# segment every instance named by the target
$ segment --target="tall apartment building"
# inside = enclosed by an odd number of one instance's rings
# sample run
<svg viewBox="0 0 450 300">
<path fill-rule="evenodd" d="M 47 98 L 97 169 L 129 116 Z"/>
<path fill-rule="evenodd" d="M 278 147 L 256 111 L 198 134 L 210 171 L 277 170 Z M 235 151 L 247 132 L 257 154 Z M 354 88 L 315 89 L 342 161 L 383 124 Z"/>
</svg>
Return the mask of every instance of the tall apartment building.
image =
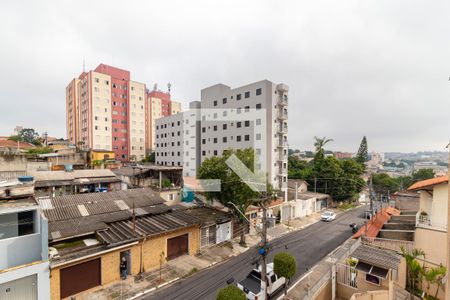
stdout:
<svg viewBox="0 0 450 300">
<path fill-rule="evenodd" d="M 124 161 L 141 160 L 152 147 L 151 138 L 153 130 L 154 118 L 171 115 L 172 111 L 179 112 L 181 104 L 177 103 L 171 103 L 170 94 L 158 91 L 148 92 L 144 83 L 132 80 L 129 71 L 104 64 L 100 64 L 96 69 L 82 73 L 79 77 L 72 80 L 66 88 L 66 118 L 67 136 L 70 142 L 86 149 L 93 149 L 114 151 L 116 159 Z"/>
<path fill-rule="evenodd" d="M 287 153 L 288 87 L 284 84 L 277 84 L 264 80 L 234 89 L 222 84 L 218 84 L 202 90 L 201 95 L 200 112 L 197 116 L 197 127 L 200 134 L 196 135 L 197 142 L 196 155 L 196 166 L 200 165 L 207 158 L 219 155 L 226 149 L 236 149 L 253 148 L 258 159 L 255 168 L 265 172 L 269 180 L 276 188 L 285 190 L 287 186 Z M 192 138 L 193 132 L 186 132 L 186 128 L 181 128 L 181 140 L 182 150 L 172 151 L 171 135 L 172 125 L 168 118 L 162 118 L 156 122 L 156 163 L 162 165 L 170 165 L 174 162 L 185 166 L 186 161 L 191 166 L 192 152 L 192 142 L 187 146 L 185 141 Z M 180 157 L 175 162 L 171 153 L 182 152 Z M 191 172 L 183 171 L 185 176 L 196 176 Z M 179 116 L 177 120 L 186 118 L 188 112 L 184 112 L 183 117 Z M 191 109 L 188 115 L 195 115 Z M 188 154 L 189 160 L 187 160 L 186 153 Z"/>
<path fill-rule="evenodd" d="M 181 103 L 173 101 L 172 102 L 170 93 L 163 92 L 158 90 L 154 90 L 147 93 L 147 119 L 148 129 L 146 138 L 147 142 L 146 147 L 151 150 L 155 149 L 155 124 L 156 120 L 165 117 L 172 115 L 178 114 L 181 110 Z"/>
</svg>

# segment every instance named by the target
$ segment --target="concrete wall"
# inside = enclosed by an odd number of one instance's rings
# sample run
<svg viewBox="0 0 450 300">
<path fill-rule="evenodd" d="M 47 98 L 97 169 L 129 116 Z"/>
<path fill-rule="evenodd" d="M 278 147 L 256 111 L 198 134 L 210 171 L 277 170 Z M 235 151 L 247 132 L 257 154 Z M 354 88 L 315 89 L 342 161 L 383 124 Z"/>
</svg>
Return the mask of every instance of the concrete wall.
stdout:
<svg viewBox="0 0 450 300">
<path fill-rule="evenodd" d="M 0 273 L 0 284 L 8 282 L 36 274 L 37 276 L 37 287 L 38 299 L 50 299 L 50 276 L 49 265 L 48 261 L 41 262 L 32 264 L 19 268 L 14 269 L 9 271 Z"/>
<path fill-rule="evenodd" d="M 381 279 L 381 285 L 375 285 L 366 281 L 364 272 L 358 271 L 357 278 L 357 288 L 354 288 L 338 283 L 337 284 L 336 294 L 338 298 L 346 299 L 350 299 L 354 293 L 358 293 L 370 291 L 383 290 L 389 290 L 389 277 L 385 280 Z"/>
<path fill-rule="evenodd" d="M 446 239 L 447 233 L 444 231 L 437 230 L 425 228 L 417 227 L 415 235 L 415 248 L 421 249 L 425 252 L 426 256 L 426 260 L 438 265 L 441 263 L 444 265 L 446 264 L 446 247 L 442 246 L 446 244 Z"/>
<path fill-rule="evenodd" d="M 327 300 L 332 299 L 332 284 L 330 280 L 329 282 L 316 293 L 313 298 L 315 300 Z"/>
<path fill-rule="evenodd" d="M 378 237 L 388 239 L 399 240 L 414 241 L 415 237 L 415 231 L 413 230 L 391 230 L 381 229 Z"/>
<path fill-rule="evenodd" d="M 398 230 L 415 230 L 415 224 L 413 223 L 393 223 L 389 222 L 389 223 L 384 224 L 383 229 Z"/>
</svg>

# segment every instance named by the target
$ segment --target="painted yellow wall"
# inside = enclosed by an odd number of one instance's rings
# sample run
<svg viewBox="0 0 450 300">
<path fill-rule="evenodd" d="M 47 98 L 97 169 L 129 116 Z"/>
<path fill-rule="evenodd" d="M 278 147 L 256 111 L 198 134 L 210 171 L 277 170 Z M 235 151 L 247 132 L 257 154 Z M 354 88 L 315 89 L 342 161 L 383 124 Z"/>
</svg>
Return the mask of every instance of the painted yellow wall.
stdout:
<svg viewBox="0 0 450 300">
<path fill-rule="evenodd" d="M 91 151 L 90 153 L 91 157 L 91 161 L 98 160 L 103 160 L 105 155 L 109 155 L 109 159 L 114 160 L 115 158 L 115 153 L 112 151 Z"/>
</svg>

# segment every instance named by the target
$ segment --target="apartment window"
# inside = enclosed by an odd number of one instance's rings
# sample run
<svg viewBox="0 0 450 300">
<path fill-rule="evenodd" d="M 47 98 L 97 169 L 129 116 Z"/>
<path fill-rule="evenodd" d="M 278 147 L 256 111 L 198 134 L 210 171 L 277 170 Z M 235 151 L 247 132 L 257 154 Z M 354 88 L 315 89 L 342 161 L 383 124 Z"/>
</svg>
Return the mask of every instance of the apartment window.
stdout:
<svg viewBox="0 0 450 300">
<path fill-rule="evenodd" d="M 236 126 L 238 127 L 236 128 L 241 128 L 242 126 L 242 122 L 238 121 L 240 122 L 237 122 Z"/>
<path fill-rule="evenodd" d="M 214 125 L 213 127 L 213 131 L 217 131 L 217 125 Z"/>
<path fill-rule="evenodd" d="M 202 151 L 202 156 L 205 156 L 206 155 L 206 151 Z"/>
<path fill-rule="evenodd" d="M 241 136 L 239 135 L 240 136 L 236 136 L 236 141 L 239 142 L 241 141 Z"/>
<path fill-rule="evenodd" d="M 256 125 L 261 125 L 261 119 L 256 119 Z"/>
<path fill-rule="evenodd" d="M 213 141 L 213 143 L 217 143 L 217 138 L 214 138 Z"/>
<path fill-rule="evenodd" d="M 180 130 L 179 132 L 178 130 L 177 135 L 180 136 L 181 134 Z"/>
<path fill-rule="evenodd" d="M 262 90 L 263 89 L 259 88 L 257 89 L 256 90 L 256 94 L 257 96 L 262 94 Z"/>
<path fill-rule="evenodd" d="M 256 140 L 261 140 L 261 134 L 256 134 Z"/>
<path fill-rule="evenodd" d="M 207 132 L 206 131 L 206 127 L 203 127 L 202 130 L 203 133 Z"/>
<path fill-rule="evenodd" d="M 257 151 L 255 151 L 257 155 L 260 155 L 261 153 L 261 149 L 259 148 L 254 149 Z"/>
<path fill-rule="evenodd" d="M 227 116 L 227 112 L 225 109 L 222 113 L 223 117 L 226 117 Z"/>
<path fill-rule="evenodd" d="M 250 92 L 248 91 L 246 92 L 245 93 L 245 98 L 249 98 L 250 96 Z"/>
<path fill-rule="evenodd" d="M 245 122 L 245 127 L 249 127 L 250 126 L 250 122 L 251 121 L 247 120 Z"/>
<path fill-rule="evenodd" d="M 245 106 L 245 112 L 249 112 L 250 107 L 249 106 Z"/>
<path fill-rule="evenodd" d="M 97 122 L 98 118 L 96 115 L 94 118 Z"/>
<path fill-rule="evenodd" d="M 174 124 L 176 123 L 172 122 L 171 125 L 171 127 L 174 127 Z"/>
<path fill-rule="evenodd" d="M 105 80 L 105 84 L 108 85 L 109 85 L 109 81 L 107 80 Z"/>
<path fill-rule="evenodd" d="M 213 153 L 216 157 L 218 155 L 218 151 L 216 150 L 214 150 Z"/>
<path fill-rule="evenodd" d="M 245 135 L 244 138 L 245 141 L 249 141 L 250 139 L 250 135 Z"/>
<path fill-rule="evenodd" d="M 214 100 L 213 102 L 213 106 L 217 106 L 217 100 Z"/>
<path fill-rule="evenodd" d="M 98 83 L 99 83 L 99 78 L 95 78 L 95 82 Z"/>
<path fill-rule="evenodd" d="M 206 144 L 206 139 L 202 139 L 202 144 Z"/>
<path fill-rule="evenodd" d="M 223 143 L 227 143 L 227 137 L 223 137 Z"/>
<path fill-rule="evenodd" d="M 237 94 L 236 99 L 237 100 L 241 100 L 241 94 Z"/>
<path fill-rule="evenodd" d="M 157 124 L 156 129 L 159 129 L 159 125 L 158 126 Z"/>
<path fill-rule="evenodd" d="M 98 130 L 98 126 L 93 127 L 96 129 L 94 130 Z"/>
<path fill-rule="evenodd" d="M 240 108 L 237 108 L 237 114 L 241 114 L 241 112 L 242 108 L 238 107 Z"/>
<path fill-rule="evenodd" d="M 217 119 L 217 113 L 214 113 L 213 116 L 214 119 Z"/>
<path fill-rule="evenodd" d="M 256 104 L 256 109 L 259 110 L 262 108 L 262 104 L 261 103 L 257 103 L 259 104 Z"/>
<path fill-rule="evenodd" d="M 222 128 L 223 126 L 223 130 L 227 130 L 227 124 L 223 124 Z"/>
<path fill-rule="evenodd" d="M 222 102 L 224 103 L 222 104 L 226 104 L 227 102 L 227 98 L 223 98 Z"/>
<path fill-rule="evenodd" d="M 108 118 L 106 116 L 105 119 L 106 123 L 108 120 Z"/>
</svg>

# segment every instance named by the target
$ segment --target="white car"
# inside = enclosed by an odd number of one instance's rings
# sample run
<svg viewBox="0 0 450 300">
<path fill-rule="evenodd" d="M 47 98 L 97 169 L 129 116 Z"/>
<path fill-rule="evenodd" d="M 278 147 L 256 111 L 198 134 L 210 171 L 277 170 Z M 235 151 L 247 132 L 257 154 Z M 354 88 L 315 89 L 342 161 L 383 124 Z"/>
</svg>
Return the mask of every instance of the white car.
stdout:
<svg viewBox="0 0 450 300">
<path fill-rule="evenodd" d="M 326 211 L 324 212 L 323 212 L 321 216 L 321 220 L 324 221 L 329 222 L 335 219 L 336 217 L 336 213 L 335 213 L 331 211 Z"/>
</svg>

